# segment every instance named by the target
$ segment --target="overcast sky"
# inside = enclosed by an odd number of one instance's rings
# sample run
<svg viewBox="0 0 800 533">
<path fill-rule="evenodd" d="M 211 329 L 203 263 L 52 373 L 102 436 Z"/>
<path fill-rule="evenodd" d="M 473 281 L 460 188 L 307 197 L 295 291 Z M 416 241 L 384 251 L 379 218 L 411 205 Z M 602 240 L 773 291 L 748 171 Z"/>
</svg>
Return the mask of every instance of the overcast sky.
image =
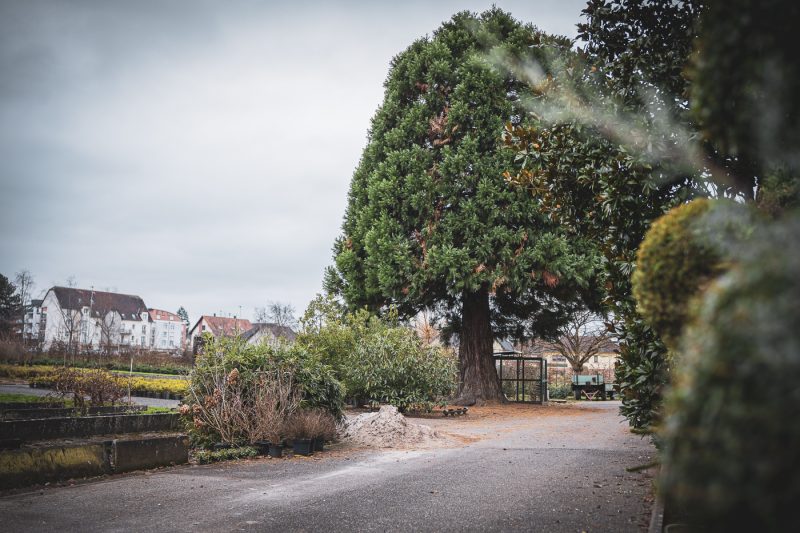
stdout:
<svg viewBox="0 0 800 533">
<path fill-rule="evenodd" d="M 464 1 L 343 2 L 167 1 L 0 1 L 0 272 L 10 278 L 21 269 L 31 270 L 40 291 L 74 276 L 80 288 L 111 289 L 141 296 L 148 306 L 171 310 L 185 305 L 192 318 L 213 313 L 252 315 L 254 308 L 272 300 L 294 304 L 299 314 L 321 287 L 323 268 L 331 263 L 331 246 L 340 229 L 350 179 L 364 147 L 370 119 L 381 101 L 390 58 L 461 10 L 483 11 L 490 2 Z M 496 1 L 500 7 L 546 31 L 574 37 L 585 0 Z"/>
</svg>

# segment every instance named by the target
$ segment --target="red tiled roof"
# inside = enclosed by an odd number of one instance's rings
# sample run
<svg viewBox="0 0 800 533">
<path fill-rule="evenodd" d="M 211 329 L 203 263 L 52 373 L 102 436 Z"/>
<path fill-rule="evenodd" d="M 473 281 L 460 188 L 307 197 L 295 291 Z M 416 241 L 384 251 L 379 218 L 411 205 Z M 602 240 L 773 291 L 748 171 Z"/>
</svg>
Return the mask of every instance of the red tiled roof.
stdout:
<svg viewBox="0 0 800 533">
<path fill-rule="evenodd" d="M 159 320 L 179 322 L 181 321 L 180 317 L 177 314 L 162 310 L 151 308 L 148 311 L 150 315 L 150 321 Z"/>
<path fill-rule="evenodd" d="M 203 315 L 198 322 L 205 321 L 208 325 L 213 336 L 232 336 L 245 333 L 253 327 L 251 322 L 247 319 L 220 317 Z"/>
</svg>

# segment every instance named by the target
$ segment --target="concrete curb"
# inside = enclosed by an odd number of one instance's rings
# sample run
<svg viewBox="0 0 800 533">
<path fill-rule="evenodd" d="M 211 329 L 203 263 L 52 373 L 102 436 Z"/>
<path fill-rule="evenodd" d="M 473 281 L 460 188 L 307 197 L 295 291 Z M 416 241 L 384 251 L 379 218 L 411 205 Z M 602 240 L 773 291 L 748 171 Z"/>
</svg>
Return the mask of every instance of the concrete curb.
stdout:
<svg viewBox="0 0 800 533">
<path fill-rule="evenodd" d="M 660 497 L 656 496 L 653 506 L 650 522 L 648 529 L 648 533 L 662 533 L 664 525 L 664 504 Z"/>
<path fill-rule="evenodd" d="M 111 471 L 107 455 L 105 443 L 64 446 L 59 446 L 41 449 L 23 449 L 0 452 L 0 489 L 13 488 L 62 479 L 103 475 Z"/>
<path fill-rule="evenodd" d="M 11 450 L 0 452 L 0 489 L 16 488 L 53 481 L 84 477 L 90 477 L 179 464 L 188 463 L 189 440 L 186 435 L 168 436 L 129 440 L 119 439 L 98 443 Z"/>
<path fill-rule="evenodd" d="M 181 435 L 176 437 L 172 436 L 132 440 L 113 440 L 112 462 L 114 472 L 126 472 L 136 470 L 187 463 L 189 450 L 189 440 L 187 436 Z"/>
</svg>

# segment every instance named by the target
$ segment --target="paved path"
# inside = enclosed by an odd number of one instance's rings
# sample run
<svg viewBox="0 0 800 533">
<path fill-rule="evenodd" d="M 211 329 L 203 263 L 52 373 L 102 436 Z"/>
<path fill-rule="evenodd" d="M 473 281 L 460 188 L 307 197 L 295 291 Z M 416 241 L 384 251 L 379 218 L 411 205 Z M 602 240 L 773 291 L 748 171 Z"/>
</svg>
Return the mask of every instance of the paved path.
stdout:
<svg viewBox="0 0 800 533">
<path fill-rule="evenodd" d="M 407 451 L 334 451 L 309 458 L 252 460 L 235 463 L 185 467 L 108 478 L 104 481 L 0 498 L 0 513 L 6 531 L 537 531 L 558 532 L 641 531 L 646 524 L 651 479 L 645 474 L 626 472 L 626 468 L 649 462 L 655 451 L 647 442 L 628 432 L 617 412 L 617 401 L 577 408 L 533 408 L 525 416 L 430 420 L 432 425 L 481 440 L 456 448 Z"/>
<path fill-rule="evenodd" d="M 46 396 L 51 395 L 54 391 L 47 389 L 35 389 L 23 384 L 4 383 L 0 385 L 0 393 L 12 393 L 36 396 Z M 177 407 L 181 403 L 177 400 L 168 400 L 133 396 L 131 399 L 135 405 L 143 405 L 155 407 Z"/>
</svg>

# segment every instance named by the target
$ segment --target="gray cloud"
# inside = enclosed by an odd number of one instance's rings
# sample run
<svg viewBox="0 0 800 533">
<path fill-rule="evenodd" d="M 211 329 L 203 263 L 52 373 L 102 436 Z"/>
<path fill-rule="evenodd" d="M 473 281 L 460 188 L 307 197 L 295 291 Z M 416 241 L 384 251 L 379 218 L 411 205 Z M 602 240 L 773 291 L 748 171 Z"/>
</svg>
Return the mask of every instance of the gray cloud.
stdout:
<svg viewBox="0 0 800 533">
<path fill-rule="evenodd" d="M 0 3 L 0 234 L 2 241 L 0 272 L 9 275 L 25 267 L 33 272 L 41 289 L 74 274 L 81 286 L 109 287 L 141 295 L 149 305 L 172 310 L 184 304 L 192 316 L 213 312 L 238 313 L 240 304 L 246 316 L 268 300 L 289 301 L 300 310 L 321 287 L 322 270 L 330 261 L 330 247 L 340 228 L 349 181 L 365 143 L 369 120 L 379 104 L 390 59 L 417 38 L 430 33 L 457 10 L 485 10 L 483 2 L 210 2 L 102 2 L 23 1 Z M 496 3 L 516 16 L 547 31 L 573 36 L 584 1 L 528 1 Z"/>
</svg>

